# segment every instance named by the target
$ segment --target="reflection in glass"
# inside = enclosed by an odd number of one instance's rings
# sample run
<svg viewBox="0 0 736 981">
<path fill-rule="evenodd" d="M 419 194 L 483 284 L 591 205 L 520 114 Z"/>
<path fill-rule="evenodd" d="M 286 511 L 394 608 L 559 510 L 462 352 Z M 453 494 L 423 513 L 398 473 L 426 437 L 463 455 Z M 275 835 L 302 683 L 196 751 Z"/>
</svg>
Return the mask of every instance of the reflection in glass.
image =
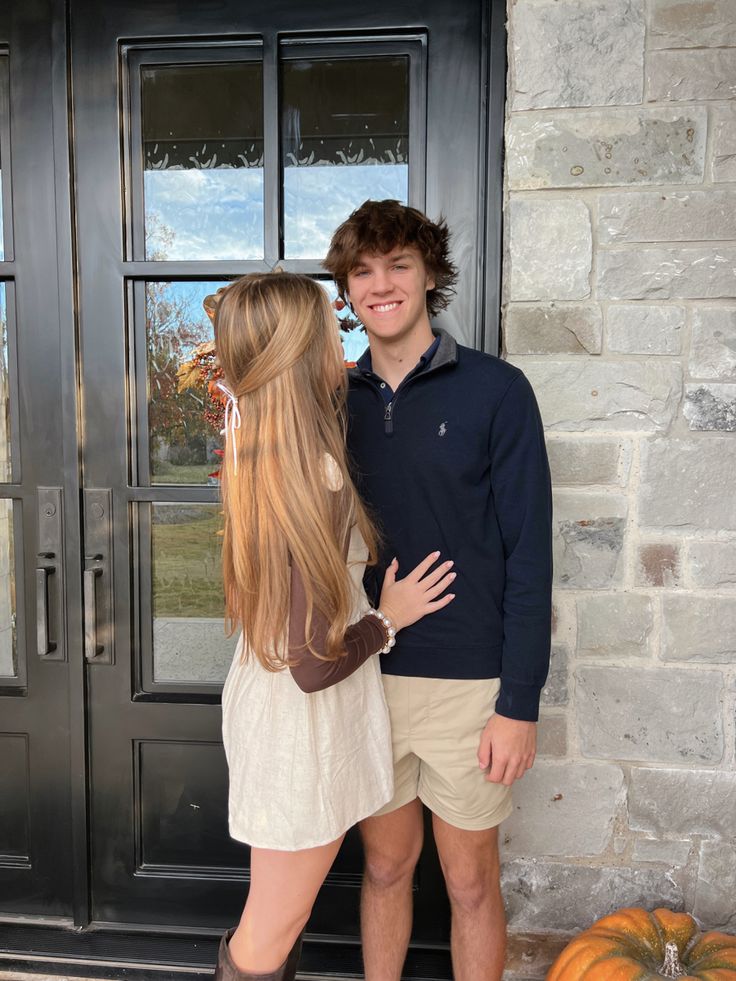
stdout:
<svg viewBox="0 0 736 981">
<path fill-rule="evenodd" d="M 7 96 L 8 74 L 8 56 L 0 54 L 0 132 L 7 129 L 8 123 L 7 115 L 8 109 Z M 2 168 L 6 165 L 0 154 L 0 261 L 5 260 L 4 243 L 3 187 L 3 172 Z"/>
<path fill-rule="evenodd" d="M 197 345 L 213 340 L 212 326 L 202 307 L 203 298 L 221 287 L 223 282 L 147 282 L 146 287 L 146 318 L 150 479 L 153 484 L 212 484 L 217 481 L 213 475 L 219 467 L 218 451 L 223 443 L 219 433 L 206 417 L 206 387 L 196 386 L 179 392 L 177 373 L 180 366 L 189 359 Z"/>
<path fill-rule="evenodd" d="M 152 520 L 151 544 L 153 594 L 154 680 L 158 682 L 204 682 L 217 683 L 224 681 L 236 644 L 236 637 L 226 637 L 224 631 L 224 605 L 219 535 L 222 525 L 220 505 L 160 503 L 151 505 Z"/>
<path fill-rule="evenodd" d="M 10 449 L 10 400 L 7 339 L 7 319 L 6 290 L 5 283 L 0 282 L 0 482 L 6 482 L 12 480 L 12 469 Z"/>
<path fill-rule="evenodd" d="M 368 345 L 368 339 L 364 329 L 355 319 L 349 307 L 345 306 L 339 310 L 335 310 L 340 328 L 340 337 L 343 349 L 343 355 L 346 362 L 351 363 L 356 362 L 364 352 Z M 337 299 L 337 289 L 333 280 L 319 280 L 320 284 L 327 292 L 330 302 L 334 304 Z"/>
<path fill-rule="evenodd" d="M 322 258 L 326 253 L 332 232 L 365 198 L 408 200 L 409 115 L 409 60 L 407 56 L 288 61 L 282 66 L 282 148 L 284 171 L 284 222 L 285 258 Z"/>
<path fill-rule="evenodd" d="M 149 66 L 141 69 L 146 249 L 146 259 L 159 260 L 253 259 L 263 257 L 263 124 L 261 63 Z"/>
<path fill-rule="evenodd" d="M 0 499 L 0 677 L 17 677 L 16 609 L 14 562 L 13 507 L 12 500 Z"/>
</svg>

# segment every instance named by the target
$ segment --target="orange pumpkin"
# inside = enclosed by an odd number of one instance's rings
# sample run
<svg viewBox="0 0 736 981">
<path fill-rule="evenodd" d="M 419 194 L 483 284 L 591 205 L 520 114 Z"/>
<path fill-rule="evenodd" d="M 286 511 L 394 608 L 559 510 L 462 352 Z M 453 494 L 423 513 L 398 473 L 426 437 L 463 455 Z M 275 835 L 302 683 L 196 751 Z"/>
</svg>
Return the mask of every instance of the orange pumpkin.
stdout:
<svg viewBox="0 0 736 981">
<path fill-rule="evenodd" d="M 620 910 L 603 918 L 571 941 L 558 957 L 547 976 L 547 981 L 659 981 L 663 979 L 677 979 L 683 981 L 736 981 L 736 937 L 712 931 L 701 936 L 695 921 L 687 914 L 659 908 L 652 913 L 636 908 Z"/>
</svg>

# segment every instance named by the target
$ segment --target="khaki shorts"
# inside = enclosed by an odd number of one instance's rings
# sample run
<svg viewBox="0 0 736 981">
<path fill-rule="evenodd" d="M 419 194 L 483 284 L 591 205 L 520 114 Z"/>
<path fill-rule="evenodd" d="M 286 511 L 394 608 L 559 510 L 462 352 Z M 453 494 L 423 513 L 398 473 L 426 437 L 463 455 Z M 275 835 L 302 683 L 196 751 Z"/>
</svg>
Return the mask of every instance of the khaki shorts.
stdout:
<svg viewBox="0 0 736 981">
<path fill-rule="evenodd" d="M 477 754 L 481 732 L 494 710 L 500 687 L 500 679 L 474 680 L 454 680 L 384 675 L 383 681 L 391 718 L 394 764 L 395 793 L 393 799 L 377 812 L 378 816 L 389 813 L 419 797 L 432 812 L 451 825 L 466 830 L 484 830 L 497 826 L 512 812 L 511 788 L 488 782 L 478 764 Z"/>
</svg>

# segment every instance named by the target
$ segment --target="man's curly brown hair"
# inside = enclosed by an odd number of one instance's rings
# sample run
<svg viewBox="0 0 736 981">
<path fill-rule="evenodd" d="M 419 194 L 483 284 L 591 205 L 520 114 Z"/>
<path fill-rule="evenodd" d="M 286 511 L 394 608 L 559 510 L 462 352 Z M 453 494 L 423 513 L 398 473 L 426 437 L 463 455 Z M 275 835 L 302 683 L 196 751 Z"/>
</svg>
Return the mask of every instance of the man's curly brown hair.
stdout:
<svg viewBox="0 0 736 981">
<path fill-rule="evenodd" d="M 399 247 L 414 246 L 421 255 L 426 269 L 435 282 L 434 288 L 427 293 L 427 307 L 429 315 L 433 316 L 447 307 L 454 294 L 458 271 L 449 256 L 450 231 L 442 217 L 436 224 L 415 208 L 403 205 L 398 201 L 389 199 L 381 201 L 367 200 L 340 225 L 333 235 L 324 266 L 334 277 L 340 299 L 346 300 L 348 274 L 357 266 L 361 254 L 384 255 Z"/>
</svg>

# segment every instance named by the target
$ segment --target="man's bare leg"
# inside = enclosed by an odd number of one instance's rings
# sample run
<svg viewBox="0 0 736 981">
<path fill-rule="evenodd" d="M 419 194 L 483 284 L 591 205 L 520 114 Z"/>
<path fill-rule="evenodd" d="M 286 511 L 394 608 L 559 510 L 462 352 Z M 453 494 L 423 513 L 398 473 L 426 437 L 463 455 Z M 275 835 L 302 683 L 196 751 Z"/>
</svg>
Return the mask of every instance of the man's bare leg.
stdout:
<svg viewBox="0 0 736 981">
<path fill-rule="evenodd" d="M 451 949 L 455 981 L 501 981 L 504 967 L 506 942 L 506 919 L 500 887 L 500 867 L 498 849 L 498 828 L 482 831 L 461 830 L 433 815 L 433 831 L 451 905 Z"/>
<path fill-rule="evenodd" d="M 413 908 L 412 899 L 412 883 L 413 873 L 421 851 L 423 839 L 423 825 L 422 804 L 418 798 L 385 816 L 367 818 L 360 825 L 365 854 L 365 864 L 361 900 L 361 928 L 366 981 L 400 981 L 411 932 Z"/>
</svg>

